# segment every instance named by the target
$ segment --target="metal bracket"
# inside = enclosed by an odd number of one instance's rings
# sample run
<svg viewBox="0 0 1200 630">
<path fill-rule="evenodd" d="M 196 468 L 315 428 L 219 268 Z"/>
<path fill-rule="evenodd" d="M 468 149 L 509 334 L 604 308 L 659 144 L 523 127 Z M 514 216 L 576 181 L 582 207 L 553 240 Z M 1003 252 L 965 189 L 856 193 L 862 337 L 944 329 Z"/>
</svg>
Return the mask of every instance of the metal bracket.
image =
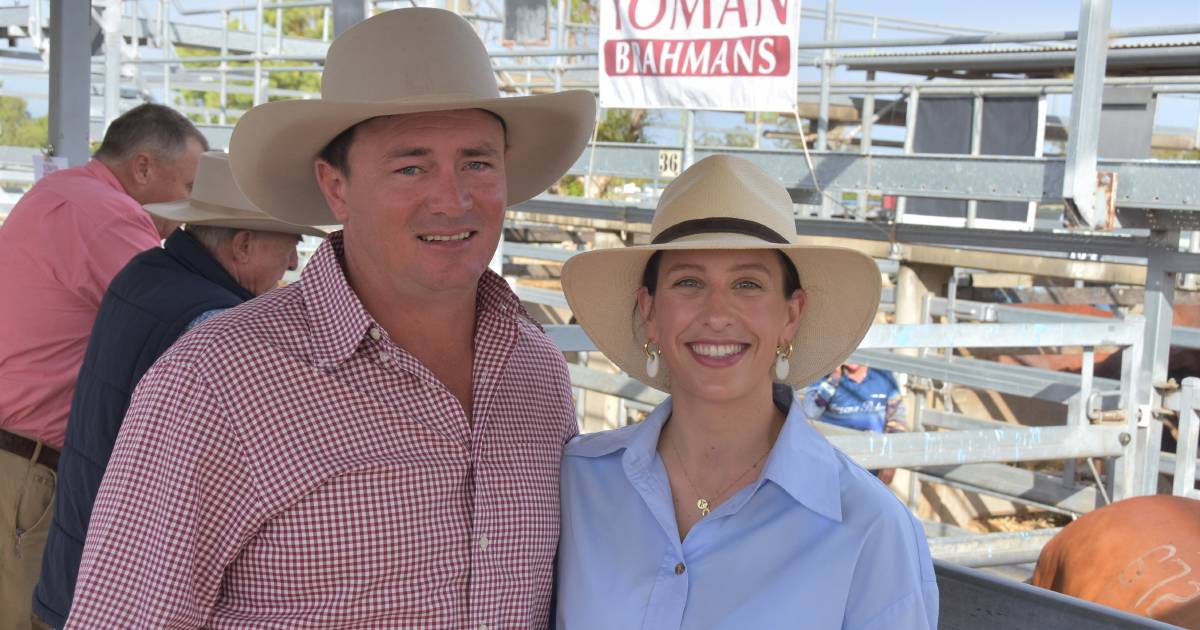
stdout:
<svg viewBox="0 0 1200 630">
<path fill-rule="evenodd" d="M 1151 406 L 1147 404 L 1148 405 L 1139 405 L 1137 408 L 1137 426 L 1140 428 L 1149 428 L 1151 418 L 1154 417 L 1154 411 Z"/>
<path fill-rule="evenodd" d="M 1097 202 L 1103 202 L 1105 220 L 1104 229 L 1110 231 L 1120 226 L 1117 223 L 1116 208 L 1118 173 L 1111 171 L 1099 171 L 1096 177 L 1096 186 L 1094 198 Z"/>
</svg>

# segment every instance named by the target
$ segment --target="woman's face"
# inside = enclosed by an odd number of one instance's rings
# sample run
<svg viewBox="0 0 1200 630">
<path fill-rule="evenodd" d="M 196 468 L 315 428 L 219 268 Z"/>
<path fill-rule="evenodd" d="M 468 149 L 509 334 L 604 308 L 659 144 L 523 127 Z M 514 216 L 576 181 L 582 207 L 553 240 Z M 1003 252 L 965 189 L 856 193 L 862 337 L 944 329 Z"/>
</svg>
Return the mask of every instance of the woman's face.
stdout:
<svg viewBox="0 0 1200 630">
<path fill-rule="evenodd" d="M 646 335 L 660 351 L 669 376 L 672 395 L 690 395 L 714 402 L 727 402 L 758 395 L 769 396 L 776 346 L 793 339 L 804 304 L 804 293 L 799 290 L 789 297 L 784 296 L 784 272 L 779 255 L 773 250 L 735 251 L 664 251 L 660 262 L 655 293 L 652 297 L 644 286 L 639 290 L 638 303 Z"/>
</svg>

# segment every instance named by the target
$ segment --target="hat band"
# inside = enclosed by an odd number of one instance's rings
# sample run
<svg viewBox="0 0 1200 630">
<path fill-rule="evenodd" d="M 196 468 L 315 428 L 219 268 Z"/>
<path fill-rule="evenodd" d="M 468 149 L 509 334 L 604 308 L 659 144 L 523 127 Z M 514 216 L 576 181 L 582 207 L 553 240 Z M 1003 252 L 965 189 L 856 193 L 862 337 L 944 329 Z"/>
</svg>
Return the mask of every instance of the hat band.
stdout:
<svg viewBox="0 0 1200 630">
<path fill-rule="evenodd" d="M 743 219 L 728 217 L 713 217 L 683 221 L 664 230 L 652 240 L 651 244 L 656 245 L 670 242 L 690 235 L 709 233 L 736 233 L 751 236 L 771 243 L 785 244 L 789 242 L 781 235 L 770 228 L 760 223 Z"/>
<path fill-rule="evenodd" d="M 262 218 L 269 219 L 270 217 L 244 209 L 231 206 L 222 205 L 190 198 L 188 199 L 189 205 L 199 209 L 220 214 L 227 214 L 235 213 L 244 216 L 227 216 L 221 218 L 252 219 Z"/>
</svg>

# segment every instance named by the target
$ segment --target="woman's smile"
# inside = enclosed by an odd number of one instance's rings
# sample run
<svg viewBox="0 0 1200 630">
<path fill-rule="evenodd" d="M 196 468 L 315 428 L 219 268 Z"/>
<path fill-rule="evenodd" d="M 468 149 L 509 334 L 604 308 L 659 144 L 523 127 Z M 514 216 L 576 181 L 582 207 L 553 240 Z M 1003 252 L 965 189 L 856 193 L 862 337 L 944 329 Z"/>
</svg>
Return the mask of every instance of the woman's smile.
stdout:
<svg viewBox="0 0 1200 630">
<path fill-rule="evenodd" d="M 694 359 L 703 366 L 717 368 L 729 367 L 737 363 L 745 356 L 750 345 L 746 343 L 734 342 L 721 342 L 699 341 L 685 344 Z"/>
</svg>

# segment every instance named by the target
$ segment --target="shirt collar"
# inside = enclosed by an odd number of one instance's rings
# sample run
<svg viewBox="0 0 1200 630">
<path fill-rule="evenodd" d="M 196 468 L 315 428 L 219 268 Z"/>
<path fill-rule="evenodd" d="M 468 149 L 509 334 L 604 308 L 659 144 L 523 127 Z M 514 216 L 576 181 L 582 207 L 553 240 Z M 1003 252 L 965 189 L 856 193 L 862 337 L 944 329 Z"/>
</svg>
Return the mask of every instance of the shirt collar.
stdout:
<svg viewBox="0 0 1200 630">
<path fill-rule="evenodd" d="M 802 405 L 796 400 L 794 392 L 790 387 L 776 384 L 774 392 L 775 404 L 787 413 L 786 421 L 767 460 L 762 478 L 779 486 L 797 502 L 825 517 L 838 522 L 842 521 L 839 461 L 833 447 L 805 418 Z M 661 431 L 672 411 L 672 402 L 669 398 L 656 408 L 639 424 L 591 436 L 568 447 L 569 454 L 586 457 L 599 457 L 624 449 L 622 463 L 629 479 L 647 473 L 657 456 L 656 449 Z"/>
<path fill-rule="evenodd" d="M 128 194 L 119 180 L 110 168 L 100 160 L 93 158 L 88 161 L 84 168 L 95 177 L 103 181 L 117 191 Z"/>
<path fill-rule="evenodd" d="M 304 268 L 301 276 L 300 285 L 313 343 L 314 361 L 319 368 L 327 368 L 336 366 L 351 356 L 364 336 L 373 324 L 373 320 L 347 281 L 341 265 L 344 256 L 343 235 L 340 230 L 330 235 L 318 248 Z"/>
<path fill-rule="evenodd" d="M 841 522 L 841 485 L 839 473 L 840 463 L 832 445 L 812 425 L 803 414 L 803 406 L 795 397 L 795 392 L 788 386 L 776 385 L 774 393 L 776 405 L 787 413 L 787 418 L 764 468 L 763 479 L 771 481 L 779 486 L 801 504 L 829 519 Z"/>
<path fill-rule="evenodd" d="M 165 241 L 164 248 L 168 254 L 194 273 L 231 292 L 244 301 L 254 298 L 254 294 L 238 283 L 224 266 L 198 241 L 189 233 L 182 229 L 176 229 Z"/>
<path fill-rule="evenodd" d="M 338 231 L 329 235 L 307 263 L 301 277 L 300 284 L 313 341 L 314 362 L 322 368 L 335 366 L 348 359 L 371 328 L 377 324 L 365 308 L 350 285 L 343 270 L 344 250 L 343 231 Z M 477 290 L 476 305 L 477 320 L 485 316 L 522 317 L 537 325 L 535 321 L 520 304 L 519 299 L 500 275 L 488 270 L 480 278 Z"/>
</svg>

